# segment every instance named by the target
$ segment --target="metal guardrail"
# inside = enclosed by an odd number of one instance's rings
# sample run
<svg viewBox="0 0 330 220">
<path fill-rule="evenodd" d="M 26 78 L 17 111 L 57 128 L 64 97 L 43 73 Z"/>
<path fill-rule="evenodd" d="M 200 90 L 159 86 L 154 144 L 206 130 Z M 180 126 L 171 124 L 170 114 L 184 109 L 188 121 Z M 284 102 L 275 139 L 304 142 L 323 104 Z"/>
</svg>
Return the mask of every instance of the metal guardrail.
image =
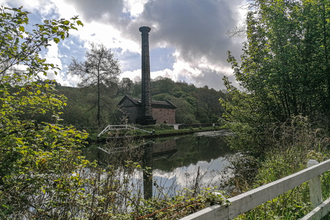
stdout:
<svg viewBox="0 0 330 220">
<path fill-rule="evenodd" d="M 320 219 L 326 215 L 330 210 L 330 198 L 323 202 L 322 196 L 320 176 L 323 173 L 330 170 L 330 160 L 319 163 L 315 160 L 311 160 L 307 164 L 308 168 L 283 178 L 236 196 L 228 199 L 230 204 L 231 205 L 216 205 L 206 208 L 183 218 L 180 220 L 216 220 L 214 219 L 228 220 L 246 212 L 296 187 L 309 180 L 309 185 L 311 202 L 314 208 L 311 212 L 300 220 Z"/>
<path fill-rule="evenodd" d="M 98 134 L 97 137 L 99 137 L 106 132 L 110 130 L 122 130 L 127 129 L 140 130 L 142 131 L 150 134 L 154 132 L 145 130 L 135 127 L 131 126 L 126 124 L 127 125 L 109 125 Z"/>
</svg>

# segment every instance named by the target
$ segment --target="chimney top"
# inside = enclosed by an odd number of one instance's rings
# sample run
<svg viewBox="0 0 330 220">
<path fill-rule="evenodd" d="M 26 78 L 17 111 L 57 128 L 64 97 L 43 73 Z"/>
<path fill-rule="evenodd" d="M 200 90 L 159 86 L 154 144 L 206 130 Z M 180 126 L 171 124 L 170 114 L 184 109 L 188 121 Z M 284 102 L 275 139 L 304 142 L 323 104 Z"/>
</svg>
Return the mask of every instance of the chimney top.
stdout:
<svg viewBox="0 0 330 220">
<path fill-rule="evenodd" d="M 144 32 L 148 32 L 146 33 L 150 32 L 151 28 L 146 26 L 143 26 L 139 28 L 139 31 L 143 33 Z"/>
</svg>

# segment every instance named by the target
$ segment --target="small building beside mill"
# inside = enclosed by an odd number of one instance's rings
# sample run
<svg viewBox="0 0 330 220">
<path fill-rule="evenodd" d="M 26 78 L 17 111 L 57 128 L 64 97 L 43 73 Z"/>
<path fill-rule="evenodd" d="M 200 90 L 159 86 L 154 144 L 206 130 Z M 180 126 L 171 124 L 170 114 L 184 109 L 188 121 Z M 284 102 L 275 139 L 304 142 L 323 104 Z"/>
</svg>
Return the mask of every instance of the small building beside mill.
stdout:
<svg viewBox="0 0 330 220">
<path fill-rule="evenodd" d="M 156 124 L 162 124 L 160 123 L 169 124 L 175 124 L 175 111 L 177 107 L 172 103 L 168 100 L 162 101 L 158 101 L 152 100 L 151 102 L 152 116 L 155 121 L 156 119 Z M 132 124 L 138 123 L 138 119 L 141 118 L 142 112 L 143 110 L 141 100 L 125 95 L 122 99 L 118 104 L 119 108 L 123 111 L 124 115 L 124 116 L 127 120 L 127 123 Z"/>
</svg>

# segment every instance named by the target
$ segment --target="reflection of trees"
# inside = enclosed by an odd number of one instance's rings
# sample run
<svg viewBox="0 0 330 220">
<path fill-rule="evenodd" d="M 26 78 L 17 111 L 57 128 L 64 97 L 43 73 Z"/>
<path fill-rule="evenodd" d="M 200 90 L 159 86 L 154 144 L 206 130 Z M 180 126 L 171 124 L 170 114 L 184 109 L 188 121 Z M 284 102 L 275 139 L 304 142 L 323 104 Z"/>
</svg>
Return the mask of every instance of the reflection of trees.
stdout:
<svg viewBox="0 0 330 220">
<path fill-rule="evenodd" d="M 197 164 L 198 161 L 205 161 L 209 162 L 212 160 L 231 152 L 231 150 L 226 145 L 222 137 L 204 137 L 190 136 L 186 136 L 181 138 L 176 139 L 176 144 L 178 152 L 169 158 L 162 158 L 154 162 L 154 169 L 159 169 L 165 171 L 171 171 L 178 167 L 187 166 L 191 164 Z"/>
<path fill-rule="evenodd" d="M 92 161 L 96 160 L 100 166 L 107 167 L 108 165 L 117 166 L 124 166 L 126 161 L 141 162 L 144 152 L 142 146 L 143 140 L 134 141 L 133 139 L 129 138 L 115 138 L 105 144 L 97 144 L 89 146 L 88 148 L 83 150 L 83 154 L 85 155 L 88 160 Z"/>
<path fill-rule="evenodd" d="M 187 166 L 191 164 L 197 164 L 198 161 L 205 161 L 209 162 L 212 160 L 231 152 L 231 151 L 226 145 L 223 137 L 199 137 L 192 135 L 187 136 L 163 139 L 156 139 L 152 145 L 151 149 L 154 162 L 154 169 L 157 169 L 165 171 L 171 171 L 178 167 Z M 102 147 L 105 149 L 123 149 L 122 153 L 110 154 L 110 155 L 100 150 L 95 146 L 88 148 L 84 154 L 86 155 L 87 159 L 94 161 L 97 160 L 99 164 L 106 166 L 109 165 L 124 165 L 124 161 L 130 160 L 141 163 L 146 150 L 142 147 L 137 147 L 143 141 L 137 142 L 127 139 L 121 139 Z"/>
</svg>

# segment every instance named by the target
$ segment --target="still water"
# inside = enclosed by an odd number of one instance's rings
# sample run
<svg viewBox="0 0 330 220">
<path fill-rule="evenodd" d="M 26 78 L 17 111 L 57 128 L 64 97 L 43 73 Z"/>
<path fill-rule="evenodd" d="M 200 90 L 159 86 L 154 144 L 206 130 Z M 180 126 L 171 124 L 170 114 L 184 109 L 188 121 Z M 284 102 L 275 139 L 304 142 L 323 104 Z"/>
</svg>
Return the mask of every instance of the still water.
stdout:
<svg viewBox="0 0 330 220">
<path fill-rule="evenodd" d="M 88 160 L 97 160 L 99 164 L 104 165 L 114 164 L 117 161 L 124 161 L 131 160 L 139 163 L 141 166 L 150 168 L 150 175 L 141 172 L 134 177 L 143 180 L 143 190 L 145 195 L 159 196 L 160 191 L 169 195 L 175 195 L 176 191 L 186 188 L 219 186 L 226 176 L 223 172 L 224 167 L 228 164 L 226 158 L 234 153 L 227 146 L 224 140 L 225 133 L 221 131 L 201 132 L 190 135 L 172 137 L 170 138 L 159 138 L 151 140 L 141 140 L 138 142 L 127 139 L 125 141 L 121 140 L 115 140 L 105 145 L 94 146 L 84 153 Z"/>
</svg>

